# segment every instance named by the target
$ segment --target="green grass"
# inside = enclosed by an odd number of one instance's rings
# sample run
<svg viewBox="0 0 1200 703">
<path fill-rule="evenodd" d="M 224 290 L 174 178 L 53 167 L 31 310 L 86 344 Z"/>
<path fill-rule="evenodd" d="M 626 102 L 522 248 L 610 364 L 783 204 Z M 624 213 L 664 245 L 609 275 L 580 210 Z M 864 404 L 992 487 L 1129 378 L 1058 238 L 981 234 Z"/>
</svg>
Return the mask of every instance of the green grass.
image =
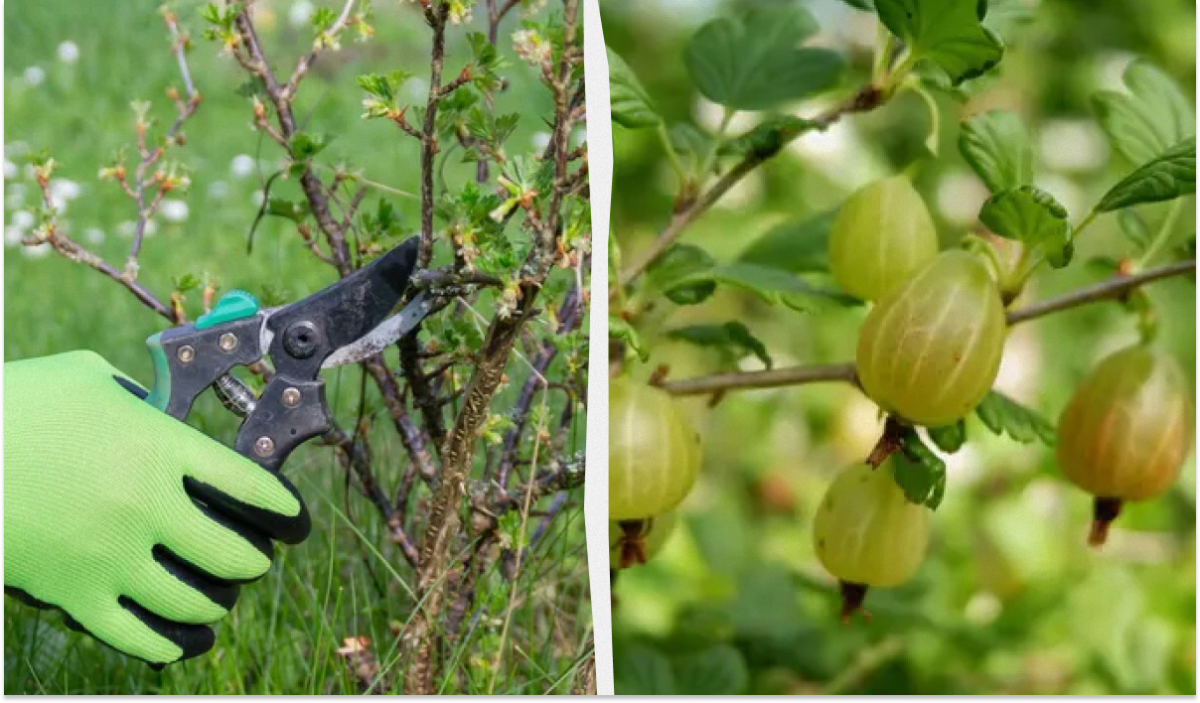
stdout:
<svg viewBox="0 0 1200 703">
<path fill-rule="evenodd" d="M 358 693 L 354 671 L 337 651 L 346 637 L 367 636 L 379 664 L 378 691 L 399 692 L 403 680 L 394 628 L 407 622 L 413 610 L 412 571 L 384 534 L 378 513 L 350 487 L 330 451 L 307 445 L 286 466 L 313 511 L 314 532 L 304 545 L 277 551 L 277 563 L 263 581 L 246 587 L 232 614 L 218 625 L 214 652 L 158 672 L 63 627 L 58 613 L 37 611 L 5 598 L 5 693 Z M 164 90 L 181 85 L 157 2 L 81 3 L 64 0 L 19 0 L 5 5 L 5 142 L 10 160 L 21 166 L 12 145 L 51 149 L 57 164 L 55 176 L 77 182 L 84 190 L 61 217 L 68 233 L 119 267 L 132 243 L 118 228 L 136 217 L 135 208 L 116 186 L 95 177 L 119 147 L 133 144 L 133 100 L 152 100 L 159 132 L 174 116 Z M 176 276 L 210 274 L 227 288 L 280 292 L 292 301 L 333 282 L 333 271 L 310 255 L 287 221 L 264 219 L 248 256 L 245 240 L 257 209 L 252 196 L 280 160 L 280 149 L 250 129 L 250 102 L 234 92 L 245 80 L 239 66 L 200 38 L 199 2 L 184 2 L 175 7 L 197 43 L 188 60 L 204 102 L 186 129 L 188 144 L 170 154 L 192 168 L 189 217 L 179 224 L 158 220 L 158 232 L 145 242 L 140 281 L 165 300 Z M 517 583 L 519 596 L 499 677 L 491 674 L 511 584 L 495 572 L 483 576 L 464 636 L 449 658 L 463 674 L 446 677 L 445 692 L 568 692 L 591 626 L 580 490 L 537 544 Z M 14 247 L 5 248 L 5 361 L 83 348 L 93 349 L 144 383 L 151 376 L 144 340 L 165 324 L 113 281 L 54 254 L 33 258 Z M 417 145 L 385 121 L 363 122 L 356 73 L 404 68 L 427 75 L 428 32 L 414 4 L 378 4 L 375 40 L 323 57 L 302 87 L 296 110 L 310 132 L 335 135 L 323 162 L 346 161 L 364 169 L 366 177 L 402 191 L 418 191 Z M 525 114 L 510 144 L 524 151 L 545 125 L 536 117 L 549 103 L 528 70 L 518 74 L 496 108 Z M 310 28 L 289 26 L 289 3 L 273 2 L 259 24 L 271 58 L 286 71 L 310 42 Z M 382 421 L 373 432 L 376 470 L 385 488 L 396 485 L 406 458 L 394 435 Z M 329 402 L 340 422 L 354 422 L 360 378 L 357 368 L 327 374 Z M 213 436 L 231 442 L 237 421 L 206 394 L 188 419 Z M 12 224 L 18 192 L 29 205 L 37 195 L 32 181 L 23 175 L 5 182 L 6 224 Z M 419 226 L 416 201 L 376 190 L 400 209 L 408 235 Z M 239 153 L 260 157 L 263 173 L 237 179 L 229 169 Z M 459 28 L 448 45 L 448 71 L 457 71 L 467 50 Z M 492 407 L 502 410 L 511 404 L 526 371 L 514 361 L 512 383 Z M 67 39 L 77 44 L 81 55 L 74 65 L 58 61 L 55 48 Z M 470 168 L 449 157 L 444 175 L 452 185 L 470 176 Z M 22 74 L 32 65 L 45 70 L 44 82 L 30 86 Z M 507 35 L 517 27 L 511 19 L 501 32 L 501 51 L 512 57 Z M 295 183 L 283 183 L 272 196 L 299 198 Z M 186 303 L 192 318 L 201 311 L 198 291 Z M 94 227 L 105 234 L 102 243 L 90 243 L 84 233 Z M 368 411 L 380 412 L 378 398 L 368 393 Z M 583 418 L 572 441 L 583 447 Z M 223 182 L 227 196 L 213 196 Z"/>
</svg>

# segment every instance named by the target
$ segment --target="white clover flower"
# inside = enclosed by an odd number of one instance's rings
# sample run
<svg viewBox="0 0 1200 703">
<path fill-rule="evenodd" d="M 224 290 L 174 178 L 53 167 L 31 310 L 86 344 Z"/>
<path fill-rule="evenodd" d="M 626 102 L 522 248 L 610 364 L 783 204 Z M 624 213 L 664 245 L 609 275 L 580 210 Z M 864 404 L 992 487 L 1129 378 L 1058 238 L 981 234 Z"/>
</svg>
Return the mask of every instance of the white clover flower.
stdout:
<svg viewBox="0 0 1200 703">
<path fill-rule="evenodd" d="M 15 179 L 19 174 L 19 168 L 11 161 L 5 158 L 3 165 L 3 171 L 4 179 L 7 180 Z"/>
<path fill-rule="evenodd" d="M 29 230 L 35 223 L 35 218 L 33 214 L 24 210 L 20 210 L 12 213 L 11 224 L 23 232 Z"/>
<path fill-rule="evenodd" d="M 310 21 L 315 9 L 312 3 L 305 0 L 300 0 L 292 5 L 288 14 L 288 20 L 290 25 L 294 27 L 301 27 Z"/>
<path fill-rule="evenodd" d="M 24 237 L 24 232 L 15 226 L 10 225 L 4 229 L 4 242 L 7 247 L 12 247 L 20 245 L 23 237 Z"/>
<path fill-rule="evenodd" d="M 59 44 L 57 51 L 58 60 L 69 64 L 74 63 L 80 58 L 80 52 L 79 47 L 72 41 L 68 40 Z"/>
<path fill-rule="evenodd" d="M 11 210 L 17 210 L 25 205 L 25 199 L 27 190 L 23 183 L 13 183 L 8 185 L 6 191 L 5 206 Z"/>
<path fill-rule="evenodd" d="M 23 76 L 26 83 L 32 86 L 37 86 L 44 82 L 46 75 L 44 70 L 37 66 L 32 66 L 25 69 Z"/>
<path fill-rule="evenodd" d="M 253 173 L 255 166 L 255 162 L 254 158 L 246 154 L 239 154 L 232 159 L 231 164 L 231 171 L 235 178 L 243 178 L 247 177 Z"/>
<path fill-rule="evenodd" d="M 49 185 L 52 196 L 65 202 L 78 198 L 82 192 L 82 187 L 78 183 L 68 179 L 52 179 Z"/>
<path fill-rule="evenodd" d="M 189 214 L 189 206 L 185 201 L 176 199 L 164 199 L 160 205 L 160 212 L 165 220 L 172 222 L 181 222 L 187 219 Z"/>
<path fill-rule="evenodd" d="M 106 238 L 104 231 L 95 227 L 87 228 L 83 233 L 83 237 L 89 244 L 98 245 L 103 243 Z"/>
<path fill-rule="evenodd" d="M 209 186 L 207 190 L 207 198 L 215 200 L 223 200 L 229 195 L 229 185 L 224 181 L 214 181 Z"/>
<path fill-rule="evenodd" d="M 44 257 L 49 254 L 52 248 L 48 242 L 43 242 L 39 244 L 30 246 L 22 246 L 21 249 L 22 253 L 27 257 L 31 259 L 39 259 Z"/>
</svg>

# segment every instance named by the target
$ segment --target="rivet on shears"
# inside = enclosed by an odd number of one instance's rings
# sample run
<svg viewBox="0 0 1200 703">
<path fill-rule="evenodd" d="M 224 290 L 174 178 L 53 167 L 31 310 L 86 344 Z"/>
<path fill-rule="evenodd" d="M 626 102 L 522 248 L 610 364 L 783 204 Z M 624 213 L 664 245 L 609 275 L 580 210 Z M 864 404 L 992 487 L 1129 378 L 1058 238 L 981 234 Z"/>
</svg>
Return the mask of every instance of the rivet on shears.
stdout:
<svg viewBox="0 0 1200 703">
<path fill-rule="evenodd" d="M 223 333 L 219 339 L 219 345 L 222 350 L 226 352 L 230 352 L 236 349 L 238 345 L 238 338 L 232 333 Z"/>
<path fill-rule="evenodd" d="M 257 439 L 254 445 L 254 452 L 261 457 L 267 457 L 274 453 L 275 447 L 274 441 L 270 437 L 264 436 Z"/>
<path fill-rule="evenodd" d="M 187 365 L 193 361 L 195 354 L 193 347 L 186 345 L 179 348 L 177 352 L 177 357 L 180 362 Z"/>
<path fill-rule="evenodd" d="M 298 406 L 301 400 L 301 394 L 299 390 L 293 387 L 287 387 L 282 393 L 281 399 L 284 406 L 290 408 Z"/>
</svg>

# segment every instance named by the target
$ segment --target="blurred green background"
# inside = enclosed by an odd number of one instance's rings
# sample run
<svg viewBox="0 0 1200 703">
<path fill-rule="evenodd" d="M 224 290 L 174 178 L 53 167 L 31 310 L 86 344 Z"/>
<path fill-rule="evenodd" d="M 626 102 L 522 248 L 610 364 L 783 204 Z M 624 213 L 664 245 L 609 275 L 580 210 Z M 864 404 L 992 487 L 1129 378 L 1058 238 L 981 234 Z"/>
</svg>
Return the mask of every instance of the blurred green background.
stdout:
<svg viewBox="0 0 1200 703">
<path fill-rule="evenodd" d="M 58 163 L 52 188 L 67 234 L 120 268 L 130 248 L 137 209 L 115 184 L 96 177 L 122 145 L 135 157 L 132 100 L 152 101 L 153 135 L 161 134 L 176 115 L 164 91 L 183 86 L 157 0 L 104 3 L 67 0 L 16 0 L 4 6 L 5 30 L 5 311 L 5 361 L 87 347 L 147 385 L 152 371 L 143 341 L 166 325 L 112 280 L 47 250 L 19 246 L 40 195 L 26 164 L 26 155 L 48 147 Z M 411 571 L 389 539 L 375 509 L 350 486 L 330 451 L 311 442 L 291 457 L 286 470 L 308 501 L 315 529 L 304 545 L 279 551 L 275 565 L 263 582 L 245 588 L 230 617 L 218 624 L 215 653 L 157 672 L 63 628 L 59 614 L 35 611 L 5 598 L 5 691 L 30 693 L 334 693 L 359 691 L 353 669 L 336 651 L 347 637 L 368 636 L 385 678 L 398 687 L 396 626 L 407 621 L 412 604 L 401 581 L 413 586 Z M 260 202 L 262 182 L 285 162 L 280 147 L 253 130 L 250 100 L 237 92 L 247 79 L 242 67 L 203 38 L 202 1 L 170 3 L 195 44 L 187 59 L 204 103 L 185 127 L 187 145 L 167 153 L 190 168 L 191 193 L 169 198 L 145 239 L 139 281 L 166 301 L 178 277 L 212 275 L 225 290 L 242 287 L 275 304 L 302 298 L 334 281 L 334 271 L 310 255 L 290 221 L 268 217 L 259 226 L 252 255 L 246 254 L 246 238 Z M 295 111 L 304 131 L 334 137 L 320 158 L 327 180 L 333 165 L 344 162 L 394 190 L 418 192 L 418 145 L 385 120 L 364 121 L 356 74 L 403 69 L 427 77 L 430 33 L 416 3 L 377 2 L 374 40 L 358 44 L 348 32 L 340 52 L 323 54 L 301 88 Z M 509 639 L 522 654 L 508 654 L 497 691 L 568 691 L 590 622 L 580 490 L 541 538 L 527 565 Z M 521 26 L 516 12 L 500 27 L 499 48 L 514 67 L 504 71 L 511 85 L 497 97 L 496 110 L 523 115 L 507 146 L 514 154 L 540 150 L 550 136 L 541 116 L 552 109 L 547 90 L 512 50 L 511 34 Z M 340 10 L 341 3 L 301 0 L 258 1 L 257 26 L 277 72 L 288 74 L 312 42 L 311 17 L 322 6 Z M 477 602 L 485 607 L 473 618 L 464 650 L 476 679 L 461 685 L 487 688 L 510 583 L 494 572 L 481 580 Z M 407 459 L 389 422 L 378 422 L 372 435 L 377 476 L 387 491 L 396 487 Z M 351 367 L 325 374 L 330 405 L 343 427 L 354 426 L 361 373 Z M 238 420 L 205 393 L 188 419 L 213 436 L 231 444 Z M 419 230 L 418 200 L 375 188 L 363 208 L 372 212 L 383 197 L 400 211 L 402 233 L 393 244 Z M 447 71 L 457 72 L 470 53 L 466 31 L 487 31 L 483 11 L 472 22 L 448 31 Z M 452 188 L 473 177 L 476 169 L 451 152 L 442 174 Z M 499 413 L 511 405 L 528 371 L 515 361 L 512 383 L 494 405 Z M 435 336 L 472 322 L 444 315 L 425 324 Z M 299 187 L 293 181 L 276 184 L 271 196 L 300 200 Z M 424 103 L 428 83 L 414 77 L 401 90 Z M 186 305 L 192 319 L 202 312 L 199 288 L 190 292 Z M 367 413 L 384 412 L 371 383 Z M 481 297 L 479 310 L 491 310 L 490 294 Z M 583 417 L 573 440 L 583 446 Z"/>
<path fill-rule="evenodd" d="M 950 458 L 947 498 L 933 517 L 933 545 L 917 577 L 903 588 L 871 591 L 866 602 L 874 621 L 840 624 L 835 585 L 814 556 L 810 530 L 814 510 L 833 474 L 868 454 L 880 430 L 874 405 L 848 386 L 814 385 L 729 394 L 713 409 L 704 398 L 683 400 L 706 441 L 701 481 L 681 508 L 684 519 L 662 554 L 648 565 L 620 573 L 615 586 L 614 641 L 617 693 L 732 691 L 767 693 L 1195 693 L 1195 458 L 1189 457 L 1179 484 L 1159 500 L 1128 506 L 1103 551 L 1085 546 L 1092 499 L 1062 480 L 1049 449 L 993 436 L 972 417 L 968 446 Z M 770 229 L 835 208 L 853 189 L 882 176 L 908 169 L 937 220 L 943 247 L 952 246 L 970 227 L 987 193 L 957 153 L 957 124 L 966 110 L 1007 109 L 1020 113 L 1034 137 L 1038 185 L 1055 195 L 1078 220 L 1105 190 L 1134 167 L 1112 152 L 1091 111 L 1090 96 L 1099 89 L 1121 89 L 1120 75 L 1133 57 L 1145 57 L 1171 74 L 1190 96 L 1195 84 L 1195 4 L 1181 0 L 1133 3 L 1116 0 L 996 0 L 991 15 L 1009 45 L 999 76 L 978 82 L 966 107 L 940 96 L 940 158 L 930 158 L 924 147 L 930 120 L 921 99 L 909 93 L 871 114 L 845 120 L 825 133 L 805 135 L 739 185 L 683 237 L 730 262 Z M 655 334 L 691 324 L 740 320 L 766 344 L 777 366 L 852 360 L 863 309 L 839 309 L 809 315 L 767 306 L 752 295 L 720 290 L 704 305 L 678 308 L 665 301 L 637 324 L 653 349 L 651 361 L 632 372 L 645 378 L 660 363 L 670 364 L 670 378 L 687 378 L 726 368 L 718 356 Z M 1111 303 L 1071 311 L 1013 328 L 997 387 L 1054 420 L 1084 373 L 1104 354 L 1137 339 L 1135 320 Z M 693 90 L 681 57 L 688 38 L 705 20 L 740 3 L 673 0 L 602 0 L 605 42 L 626 60 L 669 123 L 689 122 L 711 131 L 721 113 Z M 614 125 L 613 228 L 627 263 L 649 244 L 669 219 L 676 182 L 653 130 L 630 131 Z M 815 42 L 848 55 L 852 67 L 828 99 L 796 104 L 789 113 L 809 117 L 869 79 L 877 20 L 835 0 L 805 1 L 823 28 Z M 1079 240 L 1075 266 L 1037 274 L 1024 299 L 1040 299 L 1094 282 L 1106 275 L 1083 262 L 1130 251 L 1113 217 L 1104 217 Z M 1161 341 L 1195 380 L 1196 296 L 1193 282 L 1176 278 L 1149 289 L 1161 319 Z M 1188 198 L 1175 231 L 1181 240 L 1195 232 L 1194 199 Z M 1153 224 L 1162 221 L 1169 205 L 1140 209 Z M 757 116 L 739 112 L 732 133 L 752 127 Z M 762 368 L 758 361 L 744 360 L 741 369 Z"/>
</svg>

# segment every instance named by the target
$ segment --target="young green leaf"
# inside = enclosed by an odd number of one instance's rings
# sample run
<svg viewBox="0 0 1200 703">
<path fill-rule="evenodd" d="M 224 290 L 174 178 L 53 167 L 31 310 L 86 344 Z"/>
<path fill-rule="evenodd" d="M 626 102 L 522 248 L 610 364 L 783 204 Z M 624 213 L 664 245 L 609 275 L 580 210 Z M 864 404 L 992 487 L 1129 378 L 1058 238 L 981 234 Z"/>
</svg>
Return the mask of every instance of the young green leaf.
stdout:
<svg viewBox="0 0 1200 703">
<path fill-rule="evenodd" d="M 1033 154 L 1028 133 L 1017 114 L 1005 111 L 990 111 L 970 118 L 963 123 L 958 142 L 958 147 L 963 157 L 984 182 L 993 194 L 1031 184 L 1033 179 Z"/>
<path fill-rule="evenodd" d="M 694 35 L 686 48 L 685 59 L 688 70 L 701 93 L 710 100 L 736 110 L 763 110 L 822 91 L 834 85 L 839 77 L 845 61 L 837 54 L 827 49 L 798 48 L 797 44 L 817 31 L 818 27 L 811 15 L 801 7 L 789 3 L 769 6 L 756 6 L 739 15 L 715 19 L 706 24 Z"/>
<path fill-rule="evenodd" d="M 673 302 L 680 305 L 695 305 L 710 297 L 716 286 L 715 282 L 705 280 L 691 281 L 687 279 L 695 273 L 710 270 L 716 262 L 708 252 L 697 246 L 685 244 L 676 244 L 666 251 L 646 273 L 647 282 L 654 288 L 660 290 Z"/>
<path fill-rule="evenodd" d="M 907 499 L 914 504 L 923 505 L 935 511 L 943 500 L 946 484 L 946 468 L 944 462 L 923 443 L 915 431 L 910 428 L 905 433 L 903 440 L 903 449 L 892 457 L 894 464 L 894 481 L 904 492 Z"/>
<path fill-rule="evenodd" d="M 960 419 L 956 424 L 938 427 L 928 427 L 927 431 L 930 438 L 938 448 L 947 453 L 955 453 L 962 447 L 966 440 L 966 429 L 964 420 Z"/>
<path fill-rule="evenodd" d="M 979 216 L 981 222 L 997 235 L 1042 248 L 1052 266 L 1060 268 L 1068 264 L 1073 254 L 1066 209 L 1049 194 L 1033 186 L 1024 186 L 995 194 L 984 203 Z"/>
<path fill-rule="evenodd" d="M 614 663 L 614 688 L 617 695 L 676 695 L 680 692 L 676 684 L 673 668 L 669 659 L 657 650 L 645 645 L 633 644 L 618 649 L 619 657 Z"/>
<path fill-rule="evenodd" d="M 634 73 L 621 57 L 611 50 L 606 48 L 609 68 L 610 100 L 611 119 L 621 126 L 631 129 L 657 127 L 661 122 L 661 118 L 657 113 L 650 99 Z"/>
<path fill-rule="evenodd" d="M 1022 443 L 1030 443 L 1038 439 L 1048 446 L 1054 446 L 1056 439 L 1055 427 L 1037 412 L 1018 403 L 1002 393 L 991 391 L 975 409 L 976 414 L 988 429 L 997 435 L 1005 434 Z"/>
<path fill-rule="evenodd" d="M 764 344 L 753 335 L 743 323 L 731 321 L 723 324 L 697 325 L 676 329 L 668 332 L 668 337 L 681 340 L 703 347 L 715 347 L 729 352 L 731 361 L 735 362 L 748 354 L 752 354 L 757 358 L 769 369 L 773 367 L 773 362 Z"/>
<path fill-rule="evenodd" d="M 676 693 L 680 695 L 731 695 L 744 694 L 750 682 L 750 676 L 744 656 L 734 647 L 724 644 L 719 644 L 702 651 L 680 656 L 674 663 L 674 673 L 677 686 Z"/>
<path fill-rule="evenodd" d="M 1100 125 L 1107 135 L 1114 148 L 1134 164 L 1143 164 L 1150 161 L 1187 137 L 1195 135 L 1195 117 L 1190 101 L 1171 77 L 1145 60 L 1136 60 L 1129 65 L 1123 75 L 1123 81 L 1129 92 L 1102 91 L 1093 96 L 1093 103 Z"/>
<path fill-rule="evenodd" d="M 773 228 L 753 242 L 741 255 L 739 260 L 745 263 L 774 268 L 794 273 L 825 272 L 829 271 L 829 236 L 838 210 L 831 210 L 803 220 L 786 222 Z"/>
<path fill-rule="evenodd" d="M 1004 44 L 997 34 L 982 24 L 987 8 L 987 0 L 875 0 L 876 10 L 882 23 L 908 46 L 914 60 L 929 60 L 937 64 L 948 76 L 954 85 L 983 74 L 998 64 L 1004 53 Z"/>
<path fill-rule="evenodd" d="M 295 161 L 306 161 L 314 157 L 326 148 L 331 138 L 327 135 L 311 135 L 305 132 L 296 132 L 292 137 L 289 144 L 292 156 Z"/>
<path fill-rule="evenodd" d="M 1196 140 L 1194 136 L 1185 139 L 1156 158 L 1140 167 L 1108 191 L 1096 207 L 1096 212 L 1107 212 L 1140 204 L 1170 200 L 1195 193 L 1195 160 Z"/>
</svg>

